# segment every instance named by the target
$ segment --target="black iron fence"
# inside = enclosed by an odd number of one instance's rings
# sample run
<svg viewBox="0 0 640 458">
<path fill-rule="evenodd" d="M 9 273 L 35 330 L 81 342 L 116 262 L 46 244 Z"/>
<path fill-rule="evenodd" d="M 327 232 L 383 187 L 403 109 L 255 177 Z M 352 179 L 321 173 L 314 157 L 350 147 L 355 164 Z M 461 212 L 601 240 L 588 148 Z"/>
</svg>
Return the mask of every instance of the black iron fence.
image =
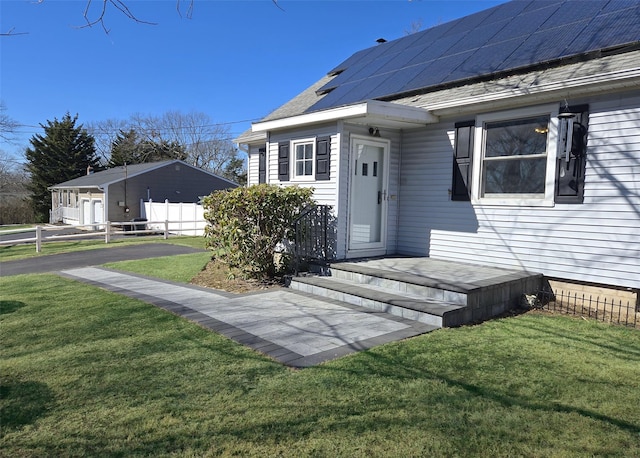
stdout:
<svg viewBox="0 0 640 458">
<path fill-rule="evenodd" d="M 313 205 L 305 209 L 299 216 L 295 222 L 295 243 L 294 250 L 296 275 L 308 261 L 328 261 L 335 257 L 333 245 L 335 240 L 334 231 L 333 216 L 331 212 L 331 206 L 325 205 Z"/>
<path fill-rule="evenodd" d="M 556 289 L 556 292 L 546 289 L 538 292 L 536 303 L 538 308 L 555 312 L 563 313 L 591 318 L 596 320 L 629 327 L 640 328 L 640 310 L 638 310 L 638 304 L 629 300 L 610 298 L 604 298 L 587 294 L 567 291 Z"/>
</svg>

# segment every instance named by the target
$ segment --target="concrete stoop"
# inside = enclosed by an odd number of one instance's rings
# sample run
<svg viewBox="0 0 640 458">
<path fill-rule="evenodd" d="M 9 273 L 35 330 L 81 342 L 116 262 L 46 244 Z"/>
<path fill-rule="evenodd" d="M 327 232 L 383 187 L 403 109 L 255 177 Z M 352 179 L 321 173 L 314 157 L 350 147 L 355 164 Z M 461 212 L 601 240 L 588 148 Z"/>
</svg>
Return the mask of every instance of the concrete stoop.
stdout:
<svg viewBox="0 0 640 458">
<path fill-rule="evenodd" d="M 398 262 L 395 258 L 393 269 L 387 270 L 379 261 L 373 266 L 362 263 L 340 262 L 332 264 L 317 274 L 310 274 L 293 278 L 290 287 L 316 296 L 325 297 L 439 327 L 451 327 L 483 321 L 517 307 L 520 303 L 523 294 L 533 293 L 539 290 L 542 280 L 541 274 L 491 268 L 486 269 L 487 275 L 475 275 L 471 281 L 457 281 L 440 272 L 429 273 L 423 269 L 417 274 L 410 267 L 405 270 L 398 269 Z M 443 271 L 460 273 L 464 279 L 465 269 L 482 269 L 482 267 L 453 262 L 447 264 Z M 442 269 L 442 261 L 438 261 L 433 269 Z"/>
</svg>

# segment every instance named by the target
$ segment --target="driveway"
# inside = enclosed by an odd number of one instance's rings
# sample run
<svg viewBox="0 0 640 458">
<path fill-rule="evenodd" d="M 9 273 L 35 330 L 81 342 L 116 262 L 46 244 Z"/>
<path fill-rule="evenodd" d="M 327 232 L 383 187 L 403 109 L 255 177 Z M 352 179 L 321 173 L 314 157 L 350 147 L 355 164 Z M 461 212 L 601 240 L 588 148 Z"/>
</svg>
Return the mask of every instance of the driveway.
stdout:
<svg viewBox="0 0 640 458">
<path fill-rule="evenodd" d="M 151 243 L 121 247 L 105 248 L 50 255 L 43 255 L 21 260 L 3 262 L 0 257 L 0 276 L 7 276 L 20 274 L 54 272 L 73 268 L 97 265 L 114 262 L 193 253 L 203 251 L 194 248 L 164 243 Z"/>
</svg>

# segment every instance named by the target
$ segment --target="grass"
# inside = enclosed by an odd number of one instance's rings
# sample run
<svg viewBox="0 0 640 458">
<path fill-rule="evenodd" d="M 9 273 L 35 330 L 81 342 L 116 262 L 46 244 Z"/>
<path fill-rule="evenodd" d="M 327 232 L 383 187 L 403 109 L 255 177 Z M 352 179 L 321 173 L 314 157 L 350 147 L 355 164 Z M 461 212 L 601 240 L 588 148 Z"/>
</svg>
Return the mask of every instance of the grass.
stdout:
<svg viewBox="0 0 640 458">
<path fill-rule="evenodd" d="M 202 271 L 211 259 L 211 252 L 198 253 L 161 257 L 138 260 L 124 261 L 104 264 L 106 267 L 169 280 L 178 282 L 187 283 Z"/>
<path fill-rule="evenodd" d="M 368 457 L 455 456 L 468 457 L 533 456 L 537 457 L 640 456 L 640 332 L 583 320 L 532 313 L 461 328 L 440 330 L 420 337 L 389 344 L 302 371 L 293 371 L 231 341 L 145 303 L 52 275 L 28 275 L 2 278 L 0 369 L 2 402 L 0 456 L 293 456 Z"/>
<path fill-rule="evenodd" d="M 47 242 L 43 244 L 42 253 L 36 253 L 34 244 L 28 244 L 9 246 L 0 246 L 0 260 L 4 262 L 54 254 L 105 248 L 119 247 L 144 243 L 165 243 L 188 246 L 196 248 L 204 249 L 205 237 L 171 236 L 166 240 L 160 237 L 130 237 L 119 239 L 113 239 L 108 245 L 102 240 L 78 240 Z"/>
<path fill-rule="evenodd" d="M 219 261 L 211 261 L 211 253 L 207 252 L 149 259 L 118 262 L 105 264 L 106 267 L 173 281 L 198 285 L 234 293 L 243 293 L 266 290 L 281 285 L 276 281 L 261 281 L 245 278 L 239 270 L 233 269 Z"/>
<path fill-rule="evenodd" d="M 12 233 L 15 231 L 25 230 L 25 231 L 33 229 L 36 225 L 34 224 L 9 224 L 7 225 L 0 225 L 0 234 L 5 233 L 3 232 Z"/>
</svg>

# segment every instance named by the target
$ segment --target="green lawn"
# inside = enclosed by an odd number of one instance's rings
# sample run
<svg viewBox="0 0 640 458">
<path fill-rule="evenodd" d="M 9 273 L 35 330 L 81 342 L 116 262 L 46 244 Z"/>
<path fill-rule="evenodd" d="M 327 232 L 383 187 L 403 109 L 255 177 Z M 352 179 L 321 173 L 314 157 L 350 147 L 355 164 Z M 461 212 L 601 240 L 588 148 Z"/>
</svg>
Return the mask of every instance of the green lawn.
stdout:
<svg viewBox="0 0 640 458">
<path fill-rule="evenodd" d="M 178 282 L 187 283 L 203 269 L 211 259 L 211 252 L 203 252 L 201 253 L 196 253 L 163 257 L 152 258 L 140 260 L 123 261 L 105 264 L 105 267 L 136 273 L 153 277 L 165 279 Z"/>
<path fill-rule="evenodd" d="M 640 456 L 640 332 L 582 320 L 531 313 L 462 328 L 441 330 L 420 337 L 385 345 L 313 368 L 293 371 L 229 340 L 147 304 L 53 275 L 26 275 L 1 279 L 0 348 L 1 426 L 0 455 L 8 457 L 39 456 L 280 456 L 357 457 L 466 456 L 471 457 L 528 456 L 533 457 Z"/>
<path fill-rule="evenodd" d="M 56 254 L 96 249 L 118 247 L 144 243 L 167 243 L 188 246 L 196 248 L 204 249 L 205 245 L 205 237 L 176 236 L 170 236 L 166 241 L 162 237 L 154 236 L 148 236 L 144 237 L 130 237 L 114 239 L 108 244 L 101 240 L 72 240 L 48 242 L 42 244 L 42 253 L 36 253 L 35 248 L 35 244 L 28 244 L 9 246 L 0 246 L 0 261 L 4 262 L 9 261 Z"/>
</svg>

